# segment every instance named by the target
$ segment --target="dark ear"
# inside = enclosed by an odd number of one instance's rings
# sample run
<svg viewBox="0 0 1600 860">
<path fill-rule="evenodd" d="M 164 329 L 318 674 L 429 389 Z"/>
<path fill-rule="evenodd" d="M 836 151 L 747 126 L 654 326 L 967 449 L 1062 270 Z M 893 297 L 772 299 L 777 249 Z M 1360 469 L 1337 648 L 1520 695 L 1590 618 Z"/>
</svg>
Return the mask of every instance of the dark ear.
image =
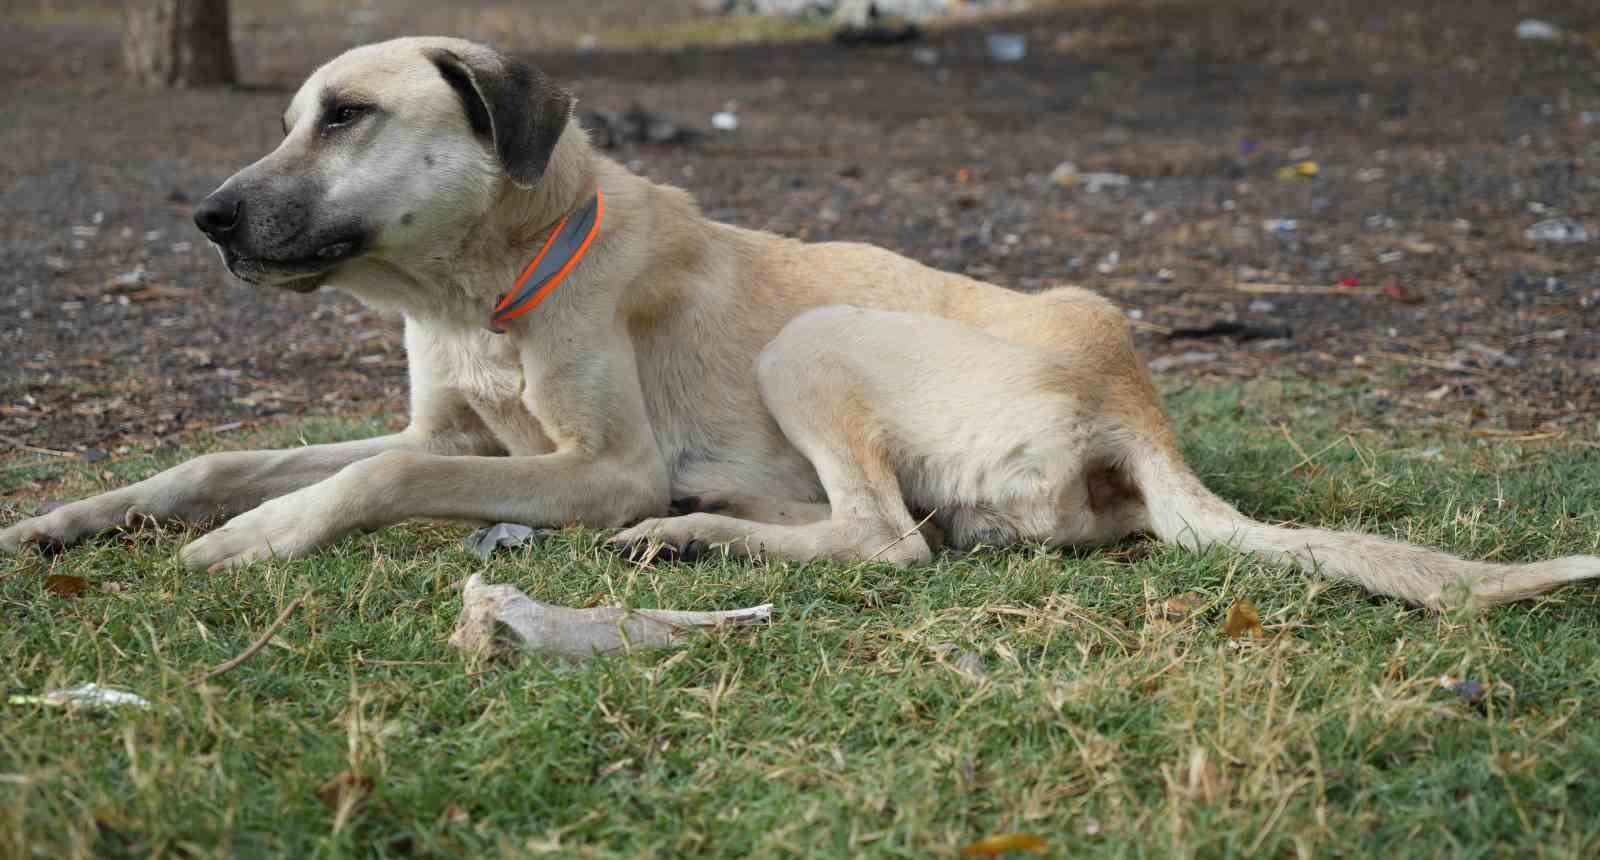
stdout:
<svg viewBox="0 0 1600 860">
<path fill-rule="evenodd" d="M 544 173 L 555 146 L 572 113 L 575 98 L 542 73 L 524 64 L 486 49 L 474 52 L 470 59 L 447 49 L 428 50 L 427 55 L 460 98 L 474 132 L 489 141 L 510 180 L 520 187 L 533 187 Z"/>
</svg>

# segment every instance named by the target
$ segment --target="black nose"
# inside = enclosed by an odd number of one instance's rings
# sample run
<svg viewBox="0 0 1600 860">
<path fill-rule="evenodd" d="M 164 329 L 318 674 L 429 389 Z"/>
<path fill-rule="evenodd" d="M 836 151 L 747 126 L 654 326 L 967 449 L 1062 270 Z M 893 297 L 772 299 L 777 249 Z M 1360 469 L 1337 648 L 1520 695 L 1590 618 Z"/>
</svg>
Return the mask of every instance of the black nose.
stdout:
<svg viewBox="0 0 1600 860">
<path fill-rule="evenodd" d="M 235 192 L 224 189 L 209 195 L 197 208 L 194 214 L 194 220 L 198 228 L 209 237 L 215 240 L 233 231 L 238 225 L 242 217 L 243 198 Z"/>
</svg>

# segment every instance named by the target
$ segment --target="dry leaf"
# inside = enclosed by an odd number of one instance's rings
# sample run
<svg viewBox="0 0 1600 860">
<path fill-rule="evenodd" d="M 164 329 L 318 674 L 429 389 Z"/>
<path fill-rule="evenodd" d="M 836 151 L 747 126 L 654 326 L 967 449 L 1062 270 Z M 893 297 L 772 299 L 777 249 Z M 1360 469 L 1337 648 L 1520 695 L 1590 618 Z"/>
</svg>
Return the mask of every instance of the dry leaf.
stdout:
<svg viewBox="0 0 1600 860">
<path fill-rule="evenodd" d="M 47 592 L 59 597 L 76 597 L 89 588 L 88 580 L 78 576 L 58 574 L 45 576 L 44 587 Z"/>
<path fill-rule="evenodd" d="M 1159 603 L 1147 603 L 1147 616 L 1153 620 L 1181 621 L 1187 618 L 1195 613 L 1202 603 L 1202 598 L 1198 593 L 1191 591 L 1183 594 L 1171 597 Z"/>
<path fill-rule="evenodd" d="M 1191 752 L 1187 766 L 1182 772 L 1181 783 L 1177 788 L 1186 797 L 1205 803 L 1213 803 L 1227 794 L 1231 787 L 1231 781 L 1201 748 L 1195 748 Z"/>
<path fill-rule="evenodd" d="M 988 837 L 963 847 L 959 853 L 964 857 L 995 857 L 1018 851 L 1026 851 L 1040 853 L 1047 851 L 1048 847 L 1046 842 L 1038 836 L 1024 833 L 1013 833 Z"/>
<path fill-rule="evenodd" d="M 350 771 L 344 771 L 322 785 L 317 793 L 322 803 L 332 811 L 338 812 L 342 809 L 347 810 L 359 804 L 374 789 L 374 781 L 369 777 L 362 776 Z"/>
<path fill-rule="evenodd" d="M 471 820 L 470 814 L 462 807 L 454 802 L 447 803 L 442 813 L 442 821 L 449 824 L 456 825 L 462 825 L 469 824 Z"/>
<path fill-rule="evenodd" d="M 1266 634 L 1261 624 L 1257 608 L 1251 600 L 1245 599 L 1233 604 L 1228 611 L 1224 627 L 1225 634 L 1230 638 L 1237 638 L 1248 636 L 1255 638 L 1265 638 Z"/>
</svg>

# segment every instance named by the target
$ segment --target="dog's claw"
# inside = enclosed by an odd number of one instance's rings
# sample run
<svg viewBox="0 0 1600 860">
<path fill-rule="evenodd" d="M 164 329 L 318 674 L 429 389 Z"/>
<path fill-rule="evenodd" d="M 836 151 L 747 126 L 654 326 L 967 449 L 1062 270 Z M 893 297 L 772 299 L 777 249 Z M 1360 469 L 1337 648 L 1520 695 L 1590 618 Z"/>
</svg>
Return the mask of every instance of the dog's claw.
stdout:
<svg viewBox="0 0 1600 860">
<path fill-rule="evenodd" d="M 684 532 L 681 520 L 669 518 L 665 520 L 647 520 L 625 530 L 608 541 L 608 546 L 622 556 L 636 562 L 655 561 L 667 561 L 690 562 L 706 555 L 711 545 L 707 541 Z"/>
</svg>

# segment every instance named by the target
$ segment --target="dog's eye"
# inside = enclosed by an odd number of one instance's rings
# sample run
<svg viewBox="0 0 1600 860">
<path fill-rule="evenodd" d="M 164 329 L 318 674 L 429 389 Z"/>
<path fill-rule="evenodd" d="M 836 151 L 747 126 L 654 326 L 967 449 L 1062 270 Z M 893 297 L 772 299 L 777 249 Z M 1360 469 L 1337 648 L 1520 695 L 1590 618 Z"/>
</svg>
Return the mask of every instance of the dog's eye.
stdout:
<svg viewBox="0 0 1600 860">
<path fill-rule="evenodd" d="M 327 115 L 324 124 L 328 128 L 346 125 L 360 117 L 368 109 L 364 106 L 358 105 L 346 105 L 333 108 Z"/>
</svg>

